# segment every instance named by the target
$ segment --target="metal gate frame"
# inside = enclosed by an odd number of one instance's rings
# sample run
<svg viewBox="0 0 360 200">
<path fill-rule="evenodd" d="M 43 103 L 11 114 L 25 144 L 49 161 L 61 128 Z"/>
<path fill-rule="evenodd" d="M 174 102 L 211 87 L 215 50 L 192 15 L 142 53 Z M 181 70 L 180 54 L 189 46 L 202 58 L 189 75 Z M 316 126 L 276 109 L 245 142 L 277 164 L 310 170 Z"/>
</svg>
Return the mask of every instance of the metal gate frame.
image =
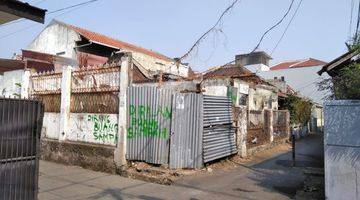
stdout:
<svg viewBox="0 0 360 200">
<path fill-rule="evenodd" d="M 38 189 L 39 158 L 40 144 L 40 137 L 44 112 L 43 106 L 39 101 L 0 98 L 0 199 L 37 199 Z"/>
</svg>

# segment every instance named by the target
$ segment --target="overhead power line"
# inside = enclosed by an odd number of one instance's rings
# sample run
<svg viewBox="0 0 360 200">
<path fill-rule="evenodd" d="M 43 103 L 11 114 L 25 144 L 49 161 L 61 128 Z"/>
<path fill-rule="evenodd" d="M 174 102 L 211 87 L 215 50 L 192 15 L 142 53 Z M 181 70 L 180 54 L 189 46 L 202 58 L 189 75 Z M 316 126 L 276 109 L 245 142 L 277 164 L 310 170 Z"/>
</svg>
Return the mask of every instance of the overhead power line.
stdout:
<svg viewBox="0 0 360 200">
<path fill-rule="evenodd" d="M 300 8 L 303 1 L 304 0 L 300 0 L 300 1 L 292 17 L 286 27 L 283 33 L 273 49 L 272 50 L 270 54 L 270 55 L 274 55 L 273 54 L 283 39 L 290 26 L 297 14 L 299 9 Z"/>
<path fill-rule="evenodd" d="M 84 6 L 90 3 L 92 3 L 100 0 L 92 0 L 90 1 L 89 1 L 74 5 L 63 8 L 53 11 L 50 13 L 48 14 L 52 14 L 63 11 L 67 11 L 53 17 L 52 19 L 59 16 L 69 13 L 75 10 L 79 9 Z M 10 33 L 0 36 L 0 39 L 3 39 L 20 32 L 22 32 L 29 29 L 41 24 L 31 24 L 33 25 L 22 28 Z"/>
<path fill-rule="evenodd" d="M 66 7 L 52 11 L 51 11 L 48 13 L 46 14 L 51 14 L 65 10 L 66 10 L 80 6 L 82 6 L 95 2 L 100 0 L 91 0 L 89 1 L 83 2 L 81 3 Z"/>
<path fill-rule="evenodd" d="M 216 30 L 216 28 L 221 22 L 223 18 L 236 4 L 241 2 L 241 0 L 235 0 L 224 10 L 214 25 L 201 36 L 184 55 L 180 57 L 180 61 L 181 61 L 190 55 L 191 53 L 207 36 L 209 34 L 215 30 Z"/>
<path fill-rule="evenodd" d="M 286 18 L 290 11 L 293 5 L 294 1 L 295 0 L 291 0 L 291 3 L 286 12 L 280 20 L 266 31 L 265 31 L 257 44 L 254 48 L 251 53 L 257 50 L 260 45 L 267 34 L 272 30 L 282 23 L 285 18 Z"/>
<path fill-rule="evenodd" d="M 260 39 L 257 44 L 249 54 L 255 52 L 258 48 L 267 34 L 272 30 L 282 23 L 283 21 L 287 16 L 292 8 L 293 4 L 294 4 L 294 0 L 291 0 L 291 2 L 287 10 L 281 19 L 271 27 L 263 33 L 262 37 Z M 235 59 L 221 66 L 222 67 L 229 65 L 235 62 L 236 61 Z M 259 71 L 255 72 L 255 75 L 257 72 Z"/>
</svg>

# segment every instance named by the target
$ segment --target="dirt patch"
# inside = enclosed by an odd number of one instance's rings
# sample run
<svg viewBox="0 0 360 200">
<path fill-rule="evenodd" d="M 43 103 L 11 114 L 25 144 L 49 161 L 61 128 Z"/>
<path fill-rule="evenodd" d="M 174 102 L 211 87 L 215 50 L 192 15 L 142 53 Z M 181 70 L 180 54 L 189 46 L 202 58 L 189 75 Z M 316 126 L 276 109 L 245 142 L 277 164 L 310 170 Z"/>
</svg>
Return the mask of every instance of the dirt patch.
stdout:
<svg viewBox="0 0 360 200">
<path fill-rule="evenodd" d="M 124 177 L 136 179 L 159 184 L 169 185 L 171 184 L 178 179 L 184 176 L 193 174 L 198 173 L 196 172 L 201 170 L 191 170 L 181 169 L 175 170 L 167 169 L 169 168 L 165 165 L 154 165 L 143 162 L 138 162 L 130 161 L 129 160 L 128 165 L 125 169 L 117 169 L 116 173 Z"/>
</svg>

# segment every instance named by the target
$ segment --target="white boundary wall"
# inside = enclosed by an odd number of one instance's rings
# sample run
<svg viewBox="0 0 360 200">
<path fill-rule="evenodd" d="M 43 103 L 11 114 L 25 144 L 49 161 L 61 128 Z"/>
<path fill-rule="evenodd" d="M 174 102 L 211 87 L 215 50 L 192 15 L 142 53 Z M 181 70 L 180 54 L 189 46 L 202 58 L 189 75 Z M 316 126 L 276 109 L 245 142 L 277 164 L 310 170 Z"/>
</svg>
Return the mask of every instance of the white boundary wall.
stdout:
<svg viewBox="0 0 360 200">
<path fill-rule="evenodd" d="M 343 100 L 339 101 L 334 101 L 326 102 L 324 107 L 325 121 L 324 133 L 325 133 L 324 145 L 325 155 L 325 191 L 326 199 L 333 200 L 339 200 L 360 199 L 360 120 L 360 101 Z"/>
<path fill-rule="evenodd" d="M 118 115 L 116 114 L 78 113 L 71 113 L 68 126 L 68 133 L 66 136 L 65 140 L 70 141 L 82 142 L 114 146 L 116 145 L 117 138 L 118 124 Z M 54 139 L 58 140 L 59 136 L 60 113 L 45 113 L 44 115 L 42 135 L 45 138 Z"/>
</svg>

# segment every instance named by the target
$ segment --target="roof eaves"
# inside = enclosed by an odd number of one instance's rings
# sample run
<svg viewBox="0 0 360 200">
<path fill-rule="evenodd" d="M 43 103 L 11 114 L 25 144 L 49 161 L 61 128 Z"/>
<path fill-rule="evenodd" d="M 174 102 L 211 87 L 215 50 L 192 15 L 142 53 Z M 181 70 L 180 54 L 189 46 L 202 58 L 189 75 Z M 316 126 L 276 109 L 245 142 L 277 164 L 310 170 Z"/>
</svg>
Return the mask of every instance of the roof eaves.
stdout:
<svg viewBox="0 0 360 200">
<path fill-rule="evenodd" d="M 350 51 L 342 55 L 325 65 L 322 68 L 318 73 L 320 75 L 322 75 L 323 72 L 326 72 L 330 71 L 336 67 L 340 65 L 346 61 L 350 59 L 359 54 L 359 52 L 354 50 L 352 51 Z"/>
</svg>

